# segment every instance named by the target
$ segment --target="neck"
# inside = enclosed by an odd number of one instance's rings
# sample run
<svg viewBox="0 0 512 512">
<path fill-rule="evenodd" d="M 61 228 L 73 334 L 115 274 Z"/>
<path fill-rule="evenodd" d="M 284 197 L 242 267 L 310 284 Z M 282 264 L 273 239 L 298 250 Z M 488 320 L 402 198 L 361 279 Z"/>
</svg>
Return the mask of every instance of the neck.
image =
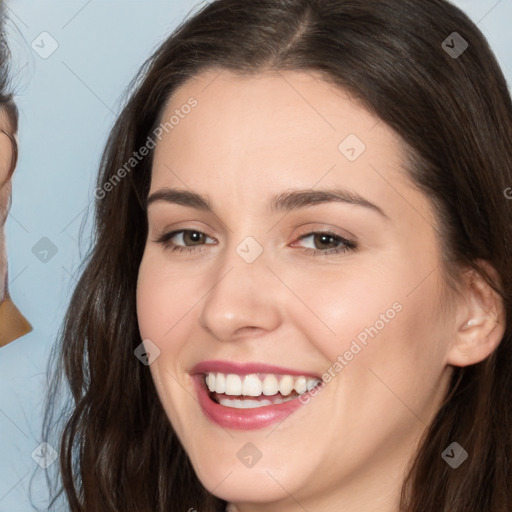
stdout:
<svg viewBox="0 0 512 512">
<path fill-rule="evenodd" d="M 16 307 L 9 298 L 8 292 L 7 281 L 8 273 L 4 234 L 0 226 L 0 347 L 5 345 L 30 332 L 32 328 L 30 324 L 23 315 Z"/>
<path fill-rule="evenodd" d="M 30 324 L 10 299 L 11 298 L 7 297 L 0 305 L 0 347 L 2 347 L 30 332 L 32 328 Z"/>
</svg>

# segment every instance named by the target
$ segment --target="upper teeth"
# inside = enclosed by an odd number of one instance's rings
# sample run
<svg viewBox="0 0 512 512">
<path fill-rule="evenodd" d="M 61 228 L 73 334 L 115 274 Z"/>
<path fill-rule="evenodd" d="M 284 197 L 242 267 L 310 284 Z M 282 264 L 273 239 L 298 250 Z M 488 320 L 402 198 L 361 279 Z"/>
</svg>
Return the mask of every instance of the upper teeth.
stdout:
<svg viewBox="0 0 512 512">
<path fill-rule="evenodd" d="M 242 395 L 256 397 L 261 395 L 272 396 L 278 393 L 284 396 L 290 395 L 294 391 L 301 394 L 315 387 L 321 380 L 304 376 L 299 376 L 267 374 L 261 377 L 257 374 L 251 374 L 244 376 L 240 376 L 236 374 L 207 373 L 205 380 L 209 390 L 216 393 L 237 396 Z"/>
</svg>

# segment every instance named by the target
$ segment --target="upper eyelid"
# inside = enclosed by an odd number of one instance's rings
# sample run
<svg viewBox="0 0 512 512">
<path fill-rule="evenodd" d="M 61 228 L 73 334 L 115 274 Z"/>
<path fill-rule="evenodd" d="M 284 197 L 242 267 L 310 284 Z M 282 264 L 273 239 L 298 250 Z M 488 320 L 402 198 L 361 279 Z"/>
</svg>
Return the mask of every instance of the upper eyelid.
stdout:
<svg viewBox="0 0 512 512">
<path fill-rule="evenodd" d="M 199 233 L 207 238 L 210 238 L 216 240 L 216 238 L 212 236 L 209 235 L 203 231 L 199 229 L 181 228 L 183 229 L 177 229 L 165 230 L 158 234 L 157 235 L 158 238 L 173 238 L 178 235 L 184 233 L 190 232 L 195 233 Z"/>
<path fill-rule="evenodd" d="M 306 238 L 319 234 L 326 234 L 336 239 L 340 243 L 344 244 L 346 248 L 353 249 L 358 249 L 359 245 L 358 241 L 333 232 L 329 230 L 323 231 L 319 230 L 317 231 L 312 231 L 298 237 L 297 241 L 300 241 Z M 294 244 L 297 242 L 293 242 Z"/>
<path fill-rule="evenodd" d="M 295 227 L 292 231 L 301 230 L 304 225 L 312 225 L 324 226 L 326 227 L 310 228 L 299 236 L 301 237 L 308 234 L 331 232 L 340 237 L 349 240 L 358 241 L 358 236 L 343 228 L 344 233 L 338 233 L 335 231 L 340 231 L 340 228 L 331 227 L 327 223 L 319 222 L 302 222 L 300 225 Z M 155 222 L 149 222 L 150 226 L 150 231 L 154 231 L 163 234 L 174 232 L 189 231 L 199 232 L 213 238 L 217 238 L 217 236 L 213 236 L 209 234 L 201 227 L 196 227 L 190 224 L 183 227 L 168 226 L 163 228 L 154 227 L 153 229 L 151 226 Z M 217 229 L 207 226 L 207 231 L 218 233 Z M 205 224 L 201 221 L 197 221 L 201 224 Z M 220 236 L 224 236 L 223 232 Z M 181 224 L 181 222 L 177 223 L 175 224 Z M 230 229 L 231 232 L 234 231 Z"/>
</svg>

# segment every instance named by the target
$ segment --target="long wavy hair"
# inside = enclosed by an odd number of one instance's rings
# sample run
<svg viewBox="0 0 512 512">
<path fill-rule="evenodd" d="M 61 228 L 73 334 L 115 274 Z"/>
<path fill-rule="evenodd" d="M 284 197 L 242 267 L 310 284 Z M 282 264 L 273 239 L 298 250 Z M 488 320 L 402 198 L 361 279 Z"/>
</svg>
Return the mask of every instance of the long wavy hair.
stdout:
<svg viewBox="0 0 512 512">
<path fill-rule="evenodd" d="M 438 237 L 443 251 L 442 271 L 455 290 L 460 280 L 460 268 L 473 267 L 504 300 L 507 320 L 511 318 L 512 266 L 512 205 L 505 192 L 512 184 L 512 105 L 504 76 L 484 36 L 465 14 L 445 0 L 215 0 L 185 20 L 146 62 L 131 85 L 131 93 L 111 132 L 103 154 L 97 187 L 109 193 L 97 194 L 92 246 L 84 263 L 55 348 L 52 385 L 49 391 L 43 437 L 58 439 L 60 487 L 72 512 L 182 512 L 193 507 L 203 512 L 222 511 L 226 504 L 203 488 L 160 403 L 150 372 L 133 354 L 141 342 L 136 313 L 136 282 L 147 234 L 146 200 L 151 178 L 152 152 L 112 187 L 114 177 L 157 128 L 164 109 L 174 91 L 187 80 L 210 68 L 252 75 L 269 70 L 317 71 L 329 82 L 346 91 L 401 136 L 410 161 L 407 171 L 413 183 L 433 202 L 441 229 Z M 484 362 L 455 370 L 447 395 L 433 422 L 429 425 L 403 484 L 400 510 L 410 512 L 504 512 L 512 509 L 512 336 L 509 320 L 501 344 Z M 455 439 L 471 455 L 460 470 L 451 470 L 440 455 Z M 57 390 L 67 388 L 70 398 L 61 409 L 56 407 Z M 478 263 L 484 259 L 497 271 L 498 283 Z M 462 49 L 460 36 L 469 44 L 460 56 L 449 49 Z"/>
</svg>

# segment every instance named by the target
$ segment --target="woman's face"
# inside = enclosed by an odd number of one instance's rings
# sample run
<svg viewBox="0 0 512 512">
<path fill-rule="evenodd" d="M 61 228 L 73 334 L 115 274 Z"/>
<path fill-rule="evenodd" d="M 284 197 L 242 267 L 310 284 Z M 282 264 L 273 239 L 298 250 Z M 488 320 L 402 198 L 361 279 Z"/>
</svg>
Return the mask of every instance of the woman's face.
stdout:
<svg viewBox="0 0 512 512">
<path fill-rule="evenodd" d="M 162 122 L 172 120 L 155 150 L 148 210 L 149 234 L 139 273 L 137 298 L 140 332 L 150 353 L 157 356 L 150 368 L 161 402 L 203 485 L 214 494 L 250 511 L 256 503 L 272 503 L 279 510 L 330 510 L 328 503 L 345 503 L 347 512 L 378 502 L 381 511 L 395 503 L 404 472 L 421 435 L 440 405 L 450 376 L 446 353 L 454 330 L 450 319 L 451 304 L 440 271 L 441 256 L 431 204 L 406 178 L 405 160 L 398 136 L 346 94 L 309 73 L 291 71 L 246 77 L 219 70 L 205 72 L 178 89 L 166 109 Z"/>
</svg>

